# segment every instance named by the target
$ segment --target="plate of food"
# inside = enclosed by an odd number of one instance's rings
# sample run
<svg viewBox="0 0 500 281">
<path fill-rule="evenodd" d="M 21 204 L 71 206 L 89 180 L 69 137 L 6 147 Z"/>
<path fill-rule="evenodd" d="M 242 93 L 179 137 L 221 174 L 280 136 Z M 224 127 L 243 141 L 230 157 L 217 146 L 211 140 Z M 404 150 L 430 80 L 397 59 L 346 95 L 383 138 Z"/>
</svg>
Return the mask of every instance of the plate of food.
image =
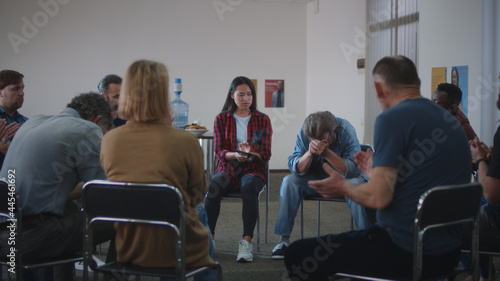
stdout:
<svg viewBox="0 0 500 281">
<path fill-rule="evenodd" d="M 197 124 L 193 124 L 191 125 L 187 125 L 185 128 L 185 130 L 195 135 L 196 136 L 200 136 L 207 132 L 208 131 L 205 126 L 201 126 Z"/>
</svg>

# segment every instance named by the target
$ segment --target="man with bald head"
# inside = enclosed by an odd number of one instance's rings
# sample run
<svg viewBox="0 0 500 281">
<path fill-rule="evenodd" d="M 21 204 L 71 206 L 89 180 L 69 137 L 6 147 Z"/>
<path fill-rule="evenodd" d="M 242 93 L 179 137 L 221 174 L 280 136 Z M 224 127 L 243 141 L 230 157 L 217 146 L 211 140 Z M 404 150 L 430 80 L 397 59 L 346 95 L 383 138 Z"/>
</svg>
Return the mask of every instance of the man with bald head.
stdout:
<svg viewBox="0 0 500 281">
<path fill-rule="evenodd" d="M 376 119 L 374 135 L 374 152 L 359 152 L 354 156 L 360 170 L 369 177 L 369 182 L 357 185 L 349 182 L 337 172 L 327 165 L 322 166 L 330 176 L 323 180 L 310 181 L 309 185 L 324 197 L 331 198 L 344 196 L 363 206 L 377 209 L 377 224 L 367 229 L 300 240 L 291 244 L 285 254 L 285 263 L 292 280 L 328 280 L 328 276 L 341 272 L 394 279 L 411 279 L 413 270 L 413 237 L 415 213 L 420 196 L 430 188 L 441 185 L 470 183 L 471 165 L 471 155 L 455 151 L 468 149 L 468 141 L 462 128 L 449 112 L 420 95 L 420 82 L 415 65 L 410 59 L 402 56 L 382 58 L 373 68 L 373 79 L 376 94 L 383 111 Z M 457 265 L 460 252 L 460 228 L 444 232 L 429 232 L 424 243 L 423 277 L 433 276 L 451 271 Z"/>
</svg>

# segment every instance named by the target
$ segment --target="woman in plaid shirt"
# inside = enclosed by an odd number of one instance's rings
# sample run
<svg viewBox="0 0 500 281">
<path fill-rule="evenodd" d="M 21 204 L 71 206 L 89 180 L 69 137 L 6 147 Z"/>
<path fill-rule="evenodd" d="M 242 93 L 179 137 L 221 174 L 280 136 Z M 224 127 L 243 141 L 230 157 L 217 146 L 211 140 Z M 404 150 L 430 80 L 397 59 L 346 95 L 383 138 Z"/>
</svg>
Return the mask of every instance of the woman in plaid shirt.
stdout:
<svg viewBox="0 0 500 281">
<path fill-rule="evenodd" d="M 216 224 L 220 211 L 220 202 L 223 195 L 237 189 L 241 192 L 243 203 L 242 217 L 243 221 L 243 238 L 239 243 L 237 262 L 253 262 L 252 246 L 251 242 L 258 215 L 258 194 L 266 183 L 268 162 L 271 156 L 272 127 L 269 117 L 256 109 L 256 95 L 254 86 L 251 80 L 246 77 L 240 76 L 233 80 L 229 89 L 226 100 L 221 113 L 216 116 L 214 127 L 214 148 L 218 164 L 210 185 L 205 205 L 208 216 L 208 223 L 214 236 Z"/>
</svg>

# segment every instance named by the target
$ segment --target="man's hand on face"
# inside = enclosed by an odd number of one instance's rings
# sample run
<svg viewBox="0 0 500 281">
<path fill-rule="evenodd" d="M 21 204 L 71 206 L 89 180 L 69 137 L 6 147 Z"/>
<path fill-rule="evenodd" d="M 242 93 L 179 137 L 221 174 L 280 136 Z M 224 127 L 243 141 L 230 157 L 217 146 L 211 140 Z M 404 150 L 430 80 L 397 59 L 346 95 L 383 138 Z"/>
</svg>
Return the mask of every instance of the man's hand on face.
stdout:
<svg viewBox="0 0 500 281">
<path fill-rule="evenodd" d="M 328 143 L 325 141 L 314 139 L 312 139 L 309 145 L 309 149 L 310 153 L 317 155 L 324 156 L 326 155 L 328 148 Z"/>
</svg>

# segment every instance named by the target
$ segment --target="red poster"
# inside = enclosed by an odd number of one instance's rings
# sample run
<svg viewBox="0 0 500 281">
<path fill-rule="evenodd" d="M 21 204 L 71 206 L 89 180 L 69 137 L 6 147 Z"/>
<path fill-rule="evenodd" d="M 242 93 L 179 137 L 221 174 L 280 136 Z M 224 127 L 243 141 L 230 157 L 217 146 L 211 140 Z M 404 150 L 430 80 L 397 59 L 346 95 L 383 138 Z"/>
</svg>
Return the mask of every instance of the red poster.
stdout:
<svg viewBox="0 0 500 281">
<path fill-rule="evenodd" d="M 285 89 L 284 84 L 285 84 L 283 79 L 278 79 L 274 80 L 265 80 L 265 107 L 278 107 L 283 108 L 285 104 Z"/>
</svg>

